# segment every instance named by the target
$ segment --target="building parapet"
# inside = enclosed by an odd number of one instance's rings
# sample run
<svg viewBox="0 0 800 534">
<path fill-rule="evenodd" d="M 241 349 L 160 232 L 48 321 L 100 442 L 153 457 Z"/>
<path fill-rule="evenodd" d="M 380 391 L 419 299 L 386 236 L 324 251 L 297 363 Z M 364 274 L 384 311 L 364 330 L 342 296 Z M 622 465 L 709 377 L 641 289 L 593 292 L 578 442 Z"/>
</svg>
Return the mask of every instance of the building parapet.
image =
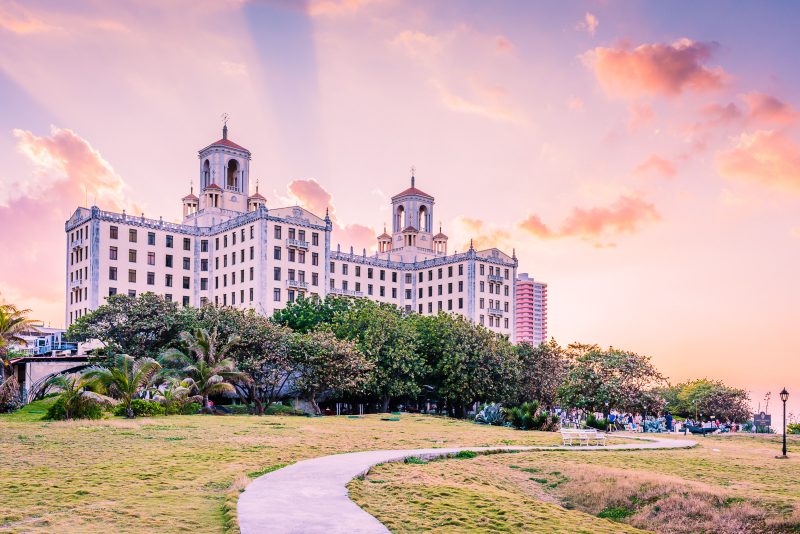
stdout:
<svg viewBox="0 0 800 534">
<path fill-rule="evenodd" d="M 332 288 L 327 292 L 330 294 L 345 296 L 358 297 L 363 297 L 364 293 L 360 291 L 351 290 L 347 289 L 336 288 Z"/>
</svg>

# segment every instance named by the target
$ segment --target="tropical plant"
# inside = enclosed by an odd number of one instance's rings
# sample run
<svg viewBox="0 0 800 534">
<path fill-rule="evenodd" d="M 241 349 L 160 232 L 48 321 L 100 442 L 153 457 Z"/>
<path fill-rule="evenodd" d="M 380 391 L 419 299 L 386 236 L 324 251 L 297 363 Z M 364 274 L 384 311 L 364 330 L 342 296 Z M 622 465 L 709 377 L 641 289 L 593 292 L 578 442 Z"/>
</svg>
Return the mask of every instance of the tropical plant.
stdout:
<svg viewBox="0 0 800 534">
<path fill-rule="evenodd" d="M 557 429 L 559 419 L 556 415 L 539 409 L 540 405 L 538 401 L 525 402 L 518 406 L 505 409 L 506 417 L 513 428 L 524 430 L 534 430 L 553 431 Z"/>
<path fill-rule="evenodd" d="M 166 406 L 154 400 L 149 400 L 137 398 L 132 400 L 130 408 L 135 417 L 150 417 L 167 415 Z M 123 416 L 128 416 L 128 408 L 122 404 L 119 404 L 114 411 L 114 415 Z"/>
<path fill-rule="evenodd" d="M 498 426 L 502 425 L 505 420 L 505 414 L 501 404 L 492 403 L 484 405 L 475 417 L 475 422 L 482 424 L 486 424 Z"/>
<path fill-rule="evenodd" d="M 22 334 L 29 332 L 38 332 L 34 321 L 26 316 L 31 312 L 27 309 L 21 309 L 11 304 L 0 304 L 0 413 L 13 411 L 21 406 L 21 400 L 19 383 L 14 375 L 11 363 L 14 353 L 11 349 L 14 345 L 24 346 L 28 344 Z"/>
<path fill-rule="evenodd" d="M 162 362 L 173 374 L 177 372 L 183 375 L 186 386 L 193 392 L 202 397 L 203 411 L 210 411 L 209 395 L 228 393 L 237 393 L 234 383 L 246 384 L 250 379 L 247 374 L 238 370 L 234 361 L 226 357 L 227 353 L 240 339 L 236 336 L 230 336 L 222 343 L 218 338 L 218 334 L 216 329 L 210 333 L 205 329 L 197 329 L 191 332 L 181 332 L 181 339 L 186 348 L 182 350 L 176 348 L 165 351 L 162 355 Z"/>
<path fill-rule="evenodd" d="M 159 385 L 151 390 L 153 397 L 153 401 L 163 405 L 166 414 L 170 415 L 183 413 L 188 405 L 193 402 L 198 403 L 202 402 L 202 397 L 198 396 L 190 396 L 192 384 L 186 380 L 182 380 L 176 377 L 165 376 Z"/>
<path fill-rule="evenodd" d="M 137 358 L 124 354 L 118 354 L 113 359 L 113 363 L 110 367 L 90 370 L 85 373 L 87 378 L 95 381 L 100 385 L 113 397 L 121 401 L 125 409 L 126 418 L 132 418 L 136 416 L 131 405 L 133 399 L 146 390 L 154 376 L 161 368 L 160 364 L 152 358 L 147 357 Z"/>
<path fill-rule="evenodd" d="M 48 390 L 52 388 L 59 390 L 59 398 L 48 413 L 48 418 L 64 419 L 69 420 L 76 418 L 94 418 L 93 414 L 97 414 L 99 409 L 117 404 L 117 400 L 91 390 L 96 384 L 96 380 L 84 374 L 77 373 L 55 375 L 45 383 Z M 60 406 L 53 409 L 56 405 Z"/>
</svg>

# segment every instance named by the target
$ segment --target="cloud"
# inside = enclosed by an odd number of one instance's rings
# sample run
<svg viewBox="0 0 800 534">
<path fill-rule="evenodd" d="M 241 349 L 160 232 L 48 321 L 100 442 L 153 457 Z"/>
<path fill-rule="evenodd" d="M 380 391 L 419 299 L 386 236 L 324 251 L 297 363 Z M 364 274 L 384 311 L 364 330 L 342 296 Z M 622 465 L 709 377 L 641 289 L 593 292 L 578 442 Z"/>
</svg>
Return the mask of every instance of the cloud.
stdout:
<svg viewBox="0 0 800 534">
<path fill-rule="evenodd" d="M 545 239 L 575 237 L 586 239 L 594 239 L 605 234 L 614 234 L 635 233 L 643 223 L 658 221 L 660 217 L 653 204 L 647 202 L 637 197 L 622 195 L 610 206 L 589 208 L 573 208 L 572 212 L 562 223 L 559 231 L 552 230 L 549 226 L 542 222 L 538 215 L 532 214 L 519 224 L 520 228 L 537 237 Z M 613 246 L 613 243 L 605 243 L 604 247 Z"/>
<path fill-rule="evenodd" d="M 420 31 L 406 30 L 396 35 L 392 40 L 391 44 L 401 49 L 408 55 L 415 58 L 428 59 L 433 55 L 437 55 L 441 53 L 448 42 L 452 40 L 452 35 L 438 36 L 431 35 Z"/>
<path fill-rule="evenodd" d="M 753 92 L 745 94 L 739 96 L 746 104 L 748 108 L 748 120 L 752 122 L 783 125 L 795 122 L 800 114 L 792 106 L 781 101 L 773 96 L 758 92 Z"/>
<path fill-rule="evenodd" d="M 462 245 L 458 250 L 467 250 L 471 242 L 475 249 L 480 250 L 496 247 L 499 248 L 508 248 L 511 244 L 511 235 L 509 231 L 501 228 L 489 228 L 483 220 L 465 217 L 462 217 L 457 221 L 464 231 L 461 234 L 465 236 Z"/>
<path fill-rule="evenodd" d="M 337 217 L 332 195 L 320 184 L 314 178 L 306 180 L 294 180 L 288 184 L 287 188 L 291 197 L 296 200 L 298 204 L 319 216 L 323 217 L 327 209 L 334 227 L 331 238 L 333 243 L 340 243 L 347 251 L 351 245 L 357 253 L 366 248 L 368 252 L 376 247 L 376 240 L 377 232 L 368 226 L 359 224 L 343 224 Z"/>
<path fill-rule="evenodd" d="M 712 126 L 724 125 L 738 120 L 743 116 L 742 112 L 736 104 L 732 102 L 724 106 L 716 103 L 709 104 L 700 109 L 700 113 L 707 121 Z"/>
<path fill-rule="evenodd" d="M 579 31 L 585 32 L 594 37 L 597 27 L 599 26 L 599 21 L 596 16 L 588 12 L 584 16 L 584 18 L 576 24 L 575 29 Z"/>
<path fill-rule="evenodd" d="M 59 317 L 54 312 L 64 307 L 64 223 L 76 206 L 84 205 L 87 194 L 90 202 L 96 197 L 98 203 L 109 209 L 137 208 L 128 204 L 125 195 L 127 186 L 110 165 L 90 143 L 71 130 L 52 126 L 49 136 L 37 136 L 29 131 L 14 130 L 18 150 L 33 166 L 32 175 L 15 184 L 3 179 L 2 185 L 14 191 L 4 191 L 4 201 L 0 206 L 0 227 L 13 230 L 0 233 L 0 249 L 7 260 L 0 272 L 0 285 L 3 289 L 4 298 L 14 299 L 17 304 L 34 309 L 37 314 L 47 312 L 47 317 Z"/>
<path fill-rule="evenodd" d="M 523 116 L 508 107 L 504 101 L 505 90 L 501 87 L 488 87 L 473 83 L 474 99 L 460 96 L 451 90 L 438 80 L 432 82 L 437 91 L 442 103 L 447 109 L 459 113 L 474 115 L 500 122 L 506 122 L 516 124 L 524 124 L 525 120 Z"/>
<path fill-rule="evenodd" d="M 6 3 L 0 3 L 0 28 L 21 35 L 49 32 L 58 28 L 47 23 L 33 15 L 31 12 L 15 2 L 10 2 Z"/>
<path fill-rule="evenodd" d="M 567 103 L 567 107 L 571 110 L 580 111 L 584 109 L 584 101 L 580 97 L 574 96 L 569 99 Z"/>
<path fill-rule="evenodd" d="M 368 5 L 376 3 L 374 0 L 311 0 L 307 5 L 307 13 L 313 17 L 325 16 L 332 17 L 354 14 Z"/>
<path fill-rule="evenodd" d="M 629 112 L 630 116 L 628 126 L 629 131 L 635 131 L 637 130 L 646 124 L 651 123 L 655 117 L 655 114 L 651 106 L 647 104 L 633 102 L 629 107 Z"/>
<path fill-rule="evenodd" d="M 649 158 L 637 166 L 634 172 L 638 174 L 644 174 L 655 173 L 667 178 L 671 178 L 675 176 L 677 172 L 673 163 L 666 159 L 654 154 L 652 154 Z"/>
<path fill-rule="evenodd" d="M 715 162 L 717 171 L 722 177 L 748 180 L 771 187 L 800 191 L 800 146 L 782 132 L 769 130 L 759 130 L 753 133 L 743 133 L 735 139 L 731 148 L 716 155 Z"/>
<path fill-rule="evenodd" d="M 495 39 L 495 45 L 498 52 L 504 52 L 502 53 L 513 51 L 514 47 L 510 40 L 504 36 L 498 35 Z"/>
<path fill-rule="evenodd" d="M 626 43 L 611 48 L 601 47 L 594 48 L 581 57 L 594 72 L 598 80 L 610 96 L 635 97 L 646 95 L 676 96 L 688 91 L 707 91 L 721 88 L 729 78 L 721 67 L 707 67 L 704 63 L 710 59 L 717 43 L 696 42 L 685 38 L 670 44 L 643 44 L 635 48 Z"/>
</svg>

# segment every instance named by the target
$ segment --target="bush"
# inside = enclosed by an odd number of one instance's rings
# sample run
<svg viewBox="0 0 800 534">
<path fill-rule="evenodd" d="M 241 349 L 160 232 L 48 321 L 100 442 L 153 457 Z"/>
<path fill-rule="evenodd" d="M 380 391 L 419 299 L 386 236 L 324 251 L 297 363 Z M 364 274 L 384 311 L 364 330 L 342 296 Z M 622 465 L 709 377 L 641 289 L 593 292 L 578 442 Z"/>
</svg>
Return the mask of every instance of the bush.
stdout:
<svg viewBox="0 0 800 534">
<path fill-rule="evenodd" d="M 500 404 L 493 403 L 488 405 L 484 405 L 475 417 L 475 422 L 482 424 L 488 424 L 497 426 L 502 425 L 505 419 L 505 415 Z"/>
<path fill-rule="evenodd" d="M 135 417 L 144 417 L 161 416 L 166 415 L 166 408 L 161 404 L 155 401 L 140 399 L 133 399 L 131 405 Z M 119 416 L 126 416 L 126 408 L 124 404 L 118 404 L 114 410 L 114 415 Z"/>
<path fill-rule="evenodd" d="M 557 415 L 549 413 L 545 411 L 539 412 L 539 404 L 536 400 L 532 402 L 526 402 L 517 407 L 505 409 L 505 414 L 511 426 L 517 429 L 526 430 L 530 430 L 553 431 L 557 430 L 559 419 Z"/>
<path fill-rule="evenodd" d="M 100 405 L 89 403 L 83 403 L 77 409 L 73 416 L 74 419 L 101 419 L 104 414 L 104 410 Z M 66 414 L 63 397 L 59 397 L 48 409 L 44 419 L 49 420 L 66 420 Z"/>
<path fill-rule="evenodd" d="M 602 418 L 596 418 L 595 415 L 590 413 L 587 417 L 585 425 L 590 428 L 594 428 L 598 430 L 602 430 L 604 431 L 608 429 L 608 423 L 606 419 Z"/>
<path fill-rule="evenodd" d="M 277 404 L 273 403 L 265 409 L 264 414 L 267 415 L 307 415 L 301 410 L 296 409 L 291 406 L 287 406 L 284 404 Z"/>
<path fill-rule="evenodd" d="M 787 434 L 800 434 L 800 423 L 795 423 L 797 424 L 788 424 L 787 427 Z"/>
<path fill-rule="evenodd" d="M 193 415 L 199 413 L 202 407 L 200 403 L 196 402 L 192 402 L 187 404 L 182 408 L 181 413 L 184 415 Z"/>
</svg>

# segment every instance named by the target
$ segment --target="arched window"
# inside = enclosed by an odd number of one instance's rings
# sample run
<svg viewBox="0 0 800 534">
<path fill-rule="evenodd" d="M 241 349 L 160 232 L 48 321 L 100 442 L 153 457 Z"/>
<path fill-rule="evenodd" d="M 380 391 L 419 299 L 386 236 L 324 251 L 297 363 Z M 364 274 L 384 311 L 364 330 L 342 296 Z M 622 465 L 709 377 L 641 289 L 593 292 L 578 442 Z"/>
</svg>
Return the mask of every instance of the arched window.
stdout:
<svg viewBox="0 0 800 534">
<path fill-rule="evenodd" d="M 210 183 L 210 163 L 208 159 L 206 159 L 203 165 L 202 176 L 202 186 L 203 188 L 207 187 Z"/>
<path fill-rule="evenodd" d="M 405 210 L 401 204 L 397 209 L 396 216 L 396 230 L 401 231 L 406 227 L 406 223 Z"/>
<path fill-rule="evenodd" d="M 426 207 L 422 206 L 419 211 L 419 215 L 418 226 L 419 231 L 427 232 L 429 231 L 428 222 L 428 211 Z"/>
<path fill-rule="evenodd" d="M 229 189 L 238 190 L 238 170 L 239 168 L 237 160 L 230 160 L 228 164 L 227 171 L 227 176 L 226 187 Z"/>
</svg>

